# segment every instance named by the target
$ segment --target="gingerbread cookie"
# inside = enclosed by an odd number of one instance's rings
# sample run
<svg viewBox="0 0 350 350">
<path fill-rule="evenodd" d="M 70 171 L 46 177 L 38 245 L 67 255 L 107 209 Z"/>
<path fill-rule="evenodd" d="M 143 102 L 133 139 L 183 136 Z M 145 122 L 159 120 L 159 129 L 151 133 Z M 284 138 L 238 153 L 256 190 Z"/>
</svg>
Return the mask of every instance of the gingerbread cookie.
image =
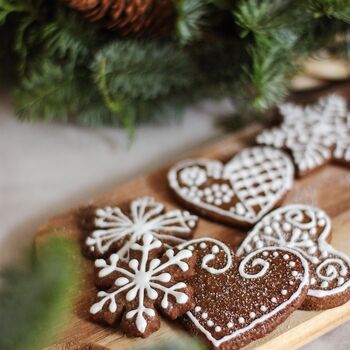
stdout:
<svg viewBox="0 0 350 350">
<path fill-rule="evenodd" d="M 91 208 L 84 212 L 83 226 L 89 231 L 84 243 L 84 252 L 91 258 L 107 257 L 112 253 L 117 253 L 121 259 L 127 259 L 130 247 L 135 242 L 144 234 L 148 232 L 153 234 L 158 240 L 163 241 L 171 245 L 176 245 L 187 239 L 191 238 L 196 227 L 198 218 L 187 211 L 182 211 L 177 209 L 166 212 L 163 204 L 150 197 L 144 197 L 133 200 L 130 204 L 129 210 L 124 211 L 119 207 Z"/>
<path fill-rule="evenodd" d="M 262 132 L 257 138 L 257 143 L 283 149 L 289 150 L 293 157 L 299 176 L 303 176 L 333 160 L 350 165 L 350 113 L 347 108 L 347 102 L 343 97 L 336 95 L 332 95 L 319 100 L 317 104 L 311 106 L 303 107 L 290 103 L 280 106 L 279 110 L 283 118 L 282 124 L 278 127 Z"/>
<path fill-rule="evenodd" d="M 308 261 L 310 268 L 310 286 L 307 297 L 302 306 L 303 309 L 310 310 L 321 310 L 331 308 L 342 304 L 346 302 L 350 299 L 350 258 L 346 255 L 334 249 L 329 243 L 331 239 L 331 220 L 323 210 L 306 205 L 296 204 L 280 208 L 272 212 L 265 217 L 255 226 L 241 245 L 237 252 L 239 256 L 249 254 L 256 249 L 260 249 L 264 247 L 275 246 L 288 247 L 301 253 Z"/>
<path fill-rule="evenodd" d="M 102 290 L 98 292 L 96 301 L 90 308 L 91 316 L 97 321 L 101 321 L 110 325 L 120 322 L 121 330 L 128 336 L 135 336 L 146 337 L 160 328 L 159 316 L 156 308 L 173 320 L 193 308 L 192 289 L 184 280 L 194 274 L 195 254 L 190 250 L 185 248 L 179 249 L 169 249 L 164 252 L 164 245 L 150 233 L 145 233 L 140 240 L 131 244 L 129 248 L 130 252 L 130 262 L 123 261 L 118 254 L 112 254 L 109 259 L 98 259 L 95 263 L 97 275 L 96 283 Z"/>
<path fill-rule="evenodd" d="M 226 223 L 247 226 L 252 225 L 281 202 L 288 190 L 292 187 L 294 172 L 292 163 L 288 156 L 278 150 L 267 147 L 255 147 L 245 149 L 236 155 L 232 160 L 225 164 L 218 161 L 206 159 L 190 160 L 185 160 L 178 163 L 169 170 L 168 177 L 168 182 L 175 195 L 183 204 L 205 216 Z"/>
<path fill-rule="evenodd" d="M 194 297 L 195 307 L 185 315 L 182 321 L 192 333 L 202 336 L 208 345 L 213 349 L 228 350 L 238 349 L 271 332 L 280 324 L 296 309 L 301 305 L 307 293 L 309 278 L 308 264 L 299 252 L 287 248 L 269 247 L 258 250 L 243 258 L 238 258 L 224 243 L 208 238 L 201 238 L 181 244 L 179 248 L 188 248 L 196 251 L 198 257 L 195 275 L 187 282 L 194 288 Z"/>
</svg>

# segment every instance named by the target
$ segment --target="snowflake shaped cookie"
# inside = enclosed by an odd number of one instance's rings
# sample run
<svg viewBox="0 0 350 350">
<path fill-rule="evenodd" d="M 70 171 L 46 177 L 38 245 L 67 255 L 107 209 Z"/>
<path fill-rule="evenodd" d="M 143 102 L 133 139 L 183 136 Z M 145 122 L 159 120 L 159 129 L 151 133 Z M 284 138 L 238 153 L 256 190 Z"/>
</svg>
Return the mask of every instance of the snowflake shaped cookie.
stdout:
<svg viewBox="0 0 350 350">
<path fill-rule="evenodd" d="M 113 253 L 117 252 L 120 259 L 127 259 L 131 245 L 139 239 L 146 233 L 151 233 L 159 240 L 173 246 L 182 242 L 192 237 L 198 218 L 187 211 L 182 211 L 177 209 L 166 212 L 163 204 L 150 197 L 143 197 L 134 200 L 130 203 L 129 212 L 124 212 L 120 207 L 108 207 L 95 209 L 91 215 L 92 221 L 89 233 L 85 240 L 84 251 L 93 258 L 106 257 Z"/>
<path fill-rule="evenodd" d="M 156 310 L 157 309 L 172 319 L 177 318 L 193 308 L 192 288 L 184 282 L 194 274 L 195 255 L 190 249 L 168 249 L 159 259 L 159 255 L 163 250 L 163 244 L 150 233 L 145 233 L 140 240 L 131 244 L 130 249 L 130 262 L 121 261 L 119 254 L 112 254 L 108 260 L 102 259 L 96 260 L 95 265 L 97 272 L 97 285 L 103 289 L 110 288 L 98 292 L 96 302 L 90 307 L 90 313 L 95 320 L 113 324 L 121 320 L 121 329 L 126 335 L 146 337 L 160 328 L 159 316 Z"/>
<path fill-rule="evenodd" d="M 299 176 L 303 176 L 332 160 L 346 164 L 350 164 L 350 113 L 347 108 L 347 103 L 345 99 L 338 95 L 331 95 L 327 97 L 320 99 L 317 104 L 305 107 L 300 106 L 290 103 L 284 104 L 280 106 L 280 112 L 283 118 L 282 124 L 278 127 L 263 132 L 257 136 L 257 143 L 276 147 L 289 150 L 293 157 Z"/>
</svg>

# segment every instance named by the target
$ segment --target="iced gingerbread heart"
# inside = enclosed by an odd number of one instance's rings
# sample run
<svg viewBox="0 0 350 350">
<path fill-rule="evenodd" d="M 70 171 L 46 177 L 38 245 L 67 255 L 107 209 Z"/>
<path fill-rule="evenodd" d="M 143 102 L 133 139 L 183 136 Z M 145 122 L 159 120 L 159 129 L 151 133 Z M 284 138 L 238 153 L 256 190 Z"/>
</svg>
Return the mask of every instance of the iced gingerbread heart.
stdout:
<svg viewBox="0 0 350 350">
<path fill-rule="evenodd" d="M 280 208 L 272 212 L 262 219 L 251 231 L 241 245 L 237 252 L 238 256 L 243 256 L 255 250 L 270 246 L 288 247 L 301 253 L 307 259 L 310 269 L 310 286 L 307 297 L 302 305 L 302 309 L 311 310 L 319 310 L 331 308 L 346 303 L 350 298 L 350 259 L 347 255 L 336 250 L 330 245 L 331 237 L 331 220 L 325 212 L 318 208 L 300 204 L 295 204 Z"/>
<path fill-rule="evenodd" d="M 292 163 L 288 156 L 281 151 L 267 147 L 254 147 L 245 149 L 236 155 L 232 160 L 225 164 L 215 160 L 204 159 L 184 160 L 174 165 L 168 172 L 168 183 L 173 192 L 180 201 L 189 208 L 203 215 L 215 220 L 230 224 L 236 224 L 244 226 L 250 226 L 256 223 L 267 213 L 280 204 L 286 194 L 292 187 L 294 170 Z"/>
<path fill-rule="evenodd" d="M 96 284 L 99 288 L 95 302 L 90 309 L 91 316 L 95 321 L 114 325 L 119 324 L 122 331 L 129 337 L 137 336 L 146 337 L 160 328 L 160 323 L 158 310 L 173 320 L 193 308 L 194 304 L 192 296 L 193 292 L 192 287 L 186 283 L 186 279 L 193 276 L 196 254 L 187 248 L 172 248 L 165 250 L 164 244 L 150 233 L 145 233 L 140 239 L 130 245 L 130 258 L 128 262 L 124 260 L 117 254 L 113 254 L 107 259 L 99 259 L 95 261 L 96 275 Z"/>
<path fill-rule="evenodd" d="M 309 279 L 308 264 L 299 252 L 287 248 L 269 247 L 258 250 L 243 258 L 238 258 L 224 243 L 208 238 L 200 238 L 183 244 L 179 247 L 197 251 L 196 273 L 188 282 L 194 290 L 194 299 L 195 307 L 184 316 L 181 320 L 189 331 L 202 337 L 212 349 L 231 350 L 238 349 L 271 332 L 302 304 L 307 294 Z"/>
</svg>

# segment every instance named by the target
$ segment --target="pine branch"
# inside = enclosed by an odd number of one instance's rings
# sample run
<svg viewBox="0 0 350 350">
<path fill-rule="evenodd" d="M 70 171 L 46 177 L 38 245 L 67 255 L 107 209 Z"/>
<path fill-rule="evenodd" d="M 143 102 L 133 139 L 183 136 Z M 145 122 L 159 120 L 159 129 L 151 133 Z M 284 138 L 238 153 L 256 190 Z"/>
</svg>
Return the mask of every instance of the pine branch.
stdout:
<svg viewBox="0 0 350 350">
<path fill-rule="evenodd" d="M 348 0 L 305 0 L 305 6 L 308 11 L 312 13 L 314 17 L 318 18 L 324 16 L 338 19 L 347 23 L 350 23 L 350 8 Z"/>
<path fill-rule="evenodd" d="M 176 29 L 177 36 L 181 44 L 188 44 L 195 41 L 200 39 L 201 37 L 204 26 L 207 24 L 204 18 L 209 11 L 208 4 L 208 0 L 178 0 L 180 1 L 175 1 L 176 11 L 177 12 Z"/>
<path fill-rule="evenodd" d="M 51 238 L 40 249 L 40 256 L 33 260 L 27 259 L 24 267 L 13 267 L 1 272 L 0 303 L 0 348 L 15 350 L 33 350 L 41 348 L 53 340 L 57 331 L 67 319 L 73 296 L 77 287 L 78 272 L 73 261 L 73 257 L 76 252 L 70 242 L 56 238 Z"/>
<path fill-rule="evenodd" d="M 151 100 L 185 88 L 191 84 L 191 77 L 193 77 L 194 69 L 188 56 L 178 48 L 170 44 L 159 44 L 154 42 L 120 41 L 110 45 L 98 52 L 92 67 L 96 81 L 101 90 L 103 97 L 108 95 L 117 100 L 132 99 Z"/>
</svg>

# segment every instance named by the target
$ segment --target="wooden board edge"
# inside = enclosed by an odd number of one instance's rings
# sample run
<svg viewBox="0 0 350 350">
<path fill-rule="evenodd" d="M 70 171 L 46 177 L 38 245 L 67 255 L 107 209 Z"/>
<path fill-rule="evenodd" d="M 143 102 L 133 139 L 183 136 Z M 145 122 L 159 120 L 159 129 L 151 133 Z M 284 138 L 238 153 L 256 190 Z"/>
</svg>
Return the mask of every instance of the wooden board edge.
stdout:
<svg viewBox="0 0 350 350">
<path fill-rule="evenodd" d="M 256 348 L 258 350 L 278 350 L 282 349 L 295 350 L 325 334 L 335 328 L 349 320 L 350 320 L 350 301 L 345 304 L 336 308 L 323 311 L 317 315 L 282 334 L 272 339 L 266 343 Z"/>
</svg>

